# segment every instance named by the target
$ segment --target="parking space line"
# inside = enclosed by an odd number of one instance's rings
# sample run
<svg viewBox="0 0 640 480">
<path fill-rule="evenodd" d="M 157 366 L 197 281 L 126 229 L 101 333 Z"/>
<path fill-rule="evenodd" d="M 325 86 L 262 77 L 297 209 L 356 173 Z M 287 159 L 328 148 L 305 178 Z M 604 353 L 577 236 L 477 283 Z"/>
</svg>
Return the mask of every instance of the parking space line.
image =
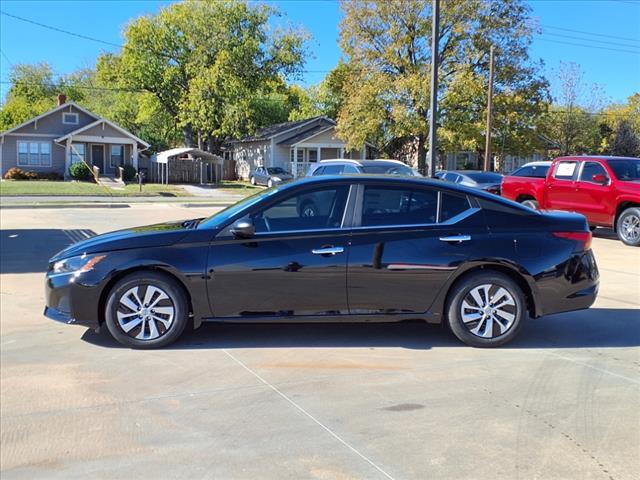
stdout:
<svg viewBox="0 0 640 480">
<path fill-rule="evenodd" d="M 348 443 L 332 430 L 321 422 L 297 403 L 270 383 L 240 360 L 225 349 L 221 350 L 235 362 L 284 399 L 290 404 L 314 422 L 342 444 L 377 470 L 388 479 L 394 480 L 394 478 L 361 452 Z"/>
</svg>

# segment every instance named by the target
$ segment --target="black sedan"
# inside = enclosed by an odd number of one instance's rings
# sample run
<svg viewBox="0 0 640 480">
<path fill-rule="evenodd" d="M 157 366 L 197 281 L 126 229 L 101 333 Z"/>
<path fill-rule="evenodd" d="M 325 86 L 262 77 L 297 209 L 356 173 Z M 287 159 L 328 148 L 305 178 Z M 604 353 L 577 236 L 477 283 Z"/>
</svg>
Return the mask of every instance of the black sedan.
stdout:
<svg viewBox="0 0 640 480">
<path fill-rule="evenodd" d="M 500 189 L 503 176 L 499 173 L 478 171 L 440 171 L 436 173 L 436 178 L 461 185 L 479 189 L 495 194 L 500 195 Z"/>
<path fill-rule="evenodd" d="M 68 247 L 51 259 L 46 276 L 46 315 L 56 320 L 98 329 L 104 324 L 115 339 L 127 346 L 142 348 L 160 347 L 175 342 L 190 321 L 197 328 L 203 321 L 238 322 L 389 322 L 415 319 L 446 324 L 459 339 L 472 346 L 490 347 L 504 344 L 515 337 L 527 318 L 588 307 L 595 301 L 598 285 L 598 270 L 590 248 L 591 234 L 584 216 L 565 212 L 542 213 L 481 191 L 421 178 L 355 175 L 310 177 L 261 192 L 208 218 L 140 227 L 101 235 Z M 310 200 L 320 207 L 311 214 L 308 209 L 299 208 Z"/>
</svg>

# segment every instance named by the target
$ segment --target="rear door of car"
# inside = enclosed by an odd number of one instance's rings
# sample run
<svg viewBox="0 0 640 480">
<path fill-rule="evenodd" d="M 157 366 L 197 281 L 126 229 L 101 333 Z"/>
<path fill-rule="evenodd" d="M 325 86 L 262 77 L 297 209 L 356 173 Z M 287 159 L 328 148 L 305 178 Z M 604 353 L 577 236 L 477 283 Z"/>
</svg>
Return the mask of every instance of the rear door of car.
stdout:
<svg viewBox="0 0 640 480">
<path fill-rule="evenodd" d="M 575 195 L 577 175 L 579 168 L 579 161 L 575 160 L 560 160 L 553 165 L 553 170 L 548 177 L 545 190 L 545 202 L 541 207 L 549 209 L 554 209 L 570 211 L 576 211 Z"/>
<path fill-rule="evenodd" d="M 574 197 L 575 210 L 580 213 L 586 216 L 590 224 L 595 225 L 607 225 L 611 223 L 609 211 L 614 210 L 609 204 L 609 193 L 612 187 L 610 175 L 605 168 L 599 161 L 593 160 L 588 160 L 583 162 L 576 185 Z M 593 180 L 594 175 L 601 175 L 608 179 L 606 183 L 600 183 Z"/>
<path fill-rule="evenodd" d="M 427 312 L 445 282 L 465 260 L 476 236 L 486 236 L 487 232 L 483 217 L 467 195 L 427 185 L 378 183 L 373 181 L 360 183 L 354 216 L 354 224 L 348 263 L 347 283 L 350 315 L 394 315 L 423 313 Z"/>
</svg>

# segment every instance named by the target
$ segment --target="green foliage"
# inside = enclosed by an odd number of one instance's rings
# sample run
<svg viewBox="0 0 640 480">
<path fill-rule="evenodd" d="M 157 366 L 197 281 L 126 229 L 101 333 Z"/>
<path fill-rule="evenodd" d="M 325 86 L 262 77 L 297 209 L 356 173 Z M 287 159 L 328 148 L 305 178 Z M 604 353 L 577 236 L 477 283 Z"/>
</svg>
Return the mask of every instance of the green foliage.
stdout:
<svg viewBox="0 0 640 480">
<path fill-rule="evenodd" d="M 637 133 L 633 130 L 631 122 L 628 120 L 622 120 L 618 125 L 613 145 L 613 155 L 632 157 L 640 156 L 640 140 Z"/>
<path fill-rule="evenodd" d="M 78 180 L 87 181 L 93 178 L 92 172 L 87 165 L 83 162 L 79 162 L 72 164 L 69 168 L 69 174 L 74 180 Z"/>
<path fill-rule="evenodd" d="M 101 59 L 121 86 L 147 91 L 157 101 L 157 105 L 183 129 L 185 143 L 193 143 L 193 132 L 202 140 L 212 145 L 218 144 L 227 137 L 238 137 L 264 125 L 273 119 L 271 115 L 264 116 L 266 103 L 281 101 L 275 95 L 285 93 L 286 87 L 282 78 L 296 75 L 303 62 L 305 34 L 299 31 L 272 30 L 268 22 L 277 12 L 271 7 L 234 1 L 188 0 L 164 8 L 156 15 L 141 17 L 130 24 L 125 32 L 125 46 L 121 55 Z"/>
<path fill-rule="evenodd" d="M 130 164 L 123 165 L 122 180 L 128 183 L 136 178 L 137 171 L 135 167 Z"/>
<path fill-rule="evenodd" d="M 419 146 L 419 166 L 424 169 L 424 144 L 428 131 L 431 55 L 429 42 L 431 33 L 431 0 L 390 0 L 386 2 L 365 0 L 356 2 L 342 2 L 344 17 L 341 24 L 341 45 L 346 55 L 349 77 L 342 91 L 346 97 L 340 108 L 338 130 L 351 147 L 357 147 L 366 138 L 375 140 L 381 148 L 396 144 L 398 138 L 414 138 Z M 503 121 L 520 134 L 531 126 L 530 117 L 542 111 L 546 97 L 547 82 L 536 74 L 535 66 L 530 64 L 527 52 L 531 39 L 530 7 L 522 0 L 506 0 L 499 2 L 487 2 L 480 0 L 452 0 L 442 3 L 440 41 L 440 95 L 442 107 L 440 120 L 445 148 L 473 147 L 480 148 L 488 72 L 489 46 L 494 45 L 497 50 L 495 84 L 497 117 L 505 110 Z M 514 104 L 524 111 L 522 118 L 512 119 L 506 114 Z"/>
<path fill-rule="evenodd" d="M 12 167 L 5 173 L 4 178 L 10 180 L 34 180 L 38 178 L 37 173 L 30 171 L 26 171 L 21 169 L 17 167 Z"/>
</svg>

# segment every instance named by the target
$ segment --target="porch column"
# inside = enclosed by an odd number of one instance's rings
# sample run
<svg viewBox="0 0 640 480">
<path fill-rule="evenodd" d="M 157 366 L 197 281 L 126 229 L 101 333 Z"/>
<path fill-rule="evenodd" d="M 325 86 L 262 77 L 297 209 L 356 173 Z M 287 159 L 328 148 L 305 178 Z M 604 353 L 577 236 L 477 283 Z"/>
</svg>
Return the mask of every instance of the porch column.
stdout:
<svg viewBox="0 0 640 480">
<path fill-rule="evenodd" d="M 340 147 L 339 152 L 339 158 L 345 158 L 344 155 L 344 147 Z"/>
<path fill-rule="evenodd" d="M 138 170 L 138 155 L 137 142 L 134 142 L 133 146 L 132 155 L 132 159 L 133 165 L 136 170 Z"/>
<path fill-rule="evenodd" d="M 64 178 L 68 178 L 69 176 L 69 168 L 71 164 L 71 137 L 69 137 L 66 142 L 65 149 L 65 165 Z"/>
<path fill-rule="evenodd" d="M 298 175 L 298 171 L 297 150 L 298 152 L 297 147 L 294 147 L 293 156 L 293 164 L 292 173 L 295 179 Z"/>
<path fill-rule="evenodd" d="M 360 159 L 363 160 L 366 158 L 366 145 L 363 145 L 363 146 L 360 151 Z"/>
<path fill-rule="evenodd" d="M 321 160 L 321 147 L 317 147 L 317 162 L 320 162 Z"/>
</svg>

